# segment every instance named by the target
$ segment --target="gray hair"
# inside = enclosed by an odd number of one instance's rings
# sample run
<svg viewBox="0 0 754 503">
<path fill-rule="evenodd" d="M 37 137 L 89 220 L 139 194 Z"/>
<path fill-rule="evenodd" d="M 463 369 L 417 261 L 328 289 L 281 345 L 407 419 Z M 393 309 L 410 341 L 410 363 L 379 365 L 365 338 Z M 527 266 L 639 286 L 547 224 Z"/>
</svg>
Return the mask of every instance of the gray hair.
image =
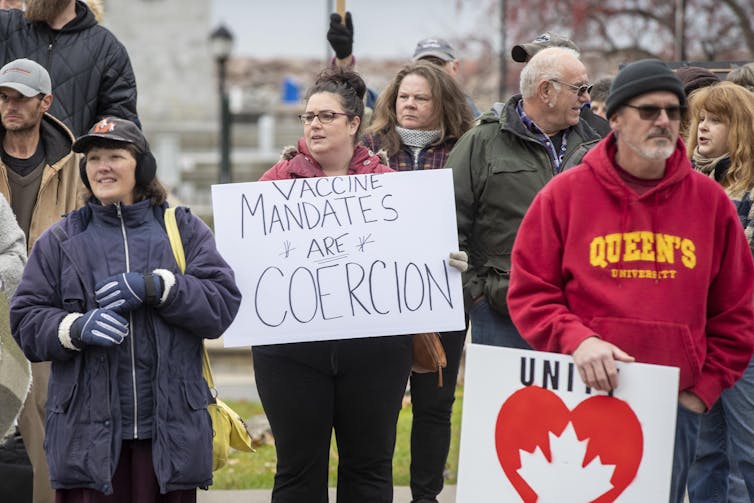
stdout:
<svg viewBox="0 0 754 503">
<path fill-rule="evenodd" d="M 541 50 L 535 54 L 523 69 L 520 75 L 520 91 L 524 99 L 530 98 L 536 95 L 537 85 L 544 80 L 559 80 L 563 79 L 564 61 L 563 57 L 570 56 L 579 60 L 580 53 L 570 48 L 562 47 L 550 47 Z"/>
<path fill-rule="evenodd" d="M 751 91 L 754 91 L 754 62 L 753 62 L 734 69 L 728 73 L 726 80 L 733 82 L 746 88 Z"/>
</svg>

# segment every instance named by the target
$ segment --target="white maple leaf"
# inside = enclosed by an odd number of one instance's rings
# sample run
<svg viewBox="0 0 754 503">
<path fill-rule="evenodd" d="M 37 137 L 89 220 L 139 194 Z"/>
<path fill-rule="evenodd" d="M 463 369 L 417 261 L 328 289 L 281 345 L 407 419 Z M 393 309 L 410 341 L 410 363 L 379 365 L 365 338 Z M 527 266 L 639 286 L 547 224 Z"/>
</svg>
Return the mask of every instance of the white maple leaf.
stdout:
<svg viewBox="0 0 754 503">
<path fill-rule="evenodd" d="M 549 462 L 539 446 L 531 453 L 520 450 L 521 467 L 517 472 L 538 495 L 537 503 L 589 503 L 614 487 L 610 481 L 616 465 L 603 465 L 598 455 L 587 466 L 583 466 L 588 440 L 579 441 L 570 422 L 559 438 L 550 432 L 549 437 L 552 460 Z"/>
</svg>

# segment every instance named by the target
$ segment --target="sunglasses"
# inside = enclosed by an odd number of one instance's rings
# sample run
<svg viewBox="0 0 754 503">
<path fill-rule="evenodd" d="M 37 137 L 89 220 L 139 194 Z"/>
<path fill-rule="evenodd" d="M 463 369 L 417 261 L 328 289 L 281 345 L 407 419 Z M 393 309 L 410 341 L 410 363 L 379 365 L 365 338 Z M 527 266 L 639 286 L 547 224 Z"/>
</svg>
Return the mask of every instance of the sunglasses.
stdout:
<svg viewBox="0 0 754 503">
<path fill-rule="evenodd" d="M 551 79 L 551 81 L 561 85 L 564 85 L 568 87 L 572 90 L 576 92 L 577 96 L 581 97 L 586 93 L 591 93 L 593 86 L 592 84 L 575 85 L 560 81 L 556 79 Z"/>
<path fill-rule="evenodd" d="M 321 111 L 316 114 L 311 112 L 302 114 L 298 116 L 304 125 L 310 125 L 316 117 L 319 119 L 320 123 L 325 124 L 333 122 L 337 115 L 341 115 L 348 116 L 349 114 L 340 112 L 328 111 Z"/>
<path fill-rule="evenodd" d="M 638 110 L 640 119 L 650 121 L 655 121 L 663 110 L 667 113 L 668 119 L 673 121 L 680 120 L 682 113 L 685 109 L 685 107 L 674 105 L 667 107 L 662 107 L 654 105 L 641 105 L 637 106 L 626 104 L 624 106 Z"/>
</svg>

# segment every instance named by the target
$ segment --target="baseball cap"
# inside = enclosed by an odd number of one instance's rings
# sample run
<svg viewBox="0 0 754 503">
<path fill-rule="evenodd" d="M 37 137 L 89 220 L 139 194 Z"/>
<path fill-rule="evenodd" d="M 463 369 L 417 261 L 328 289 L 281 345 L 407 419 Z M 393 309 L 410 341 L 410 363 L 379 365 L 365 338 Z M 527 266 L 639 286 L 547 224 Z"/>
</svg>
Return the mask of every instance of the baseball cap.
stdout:
<svg viewBox="0 0 754 503">
<path fill-rule="evenodd" d="M 523 63 L 529 61 L 531 57 L 542 49 L 549 47 L 566 47 L 578 51 L 578 47 L 569 39 L 565 37 L 549 32 L 545 32 L 537 37 L 529 43 L 518 44 L 513 47 L 511 51 L 511 56 L 514 61 Z"/>
<path fill-rule="evenodd" d="M 416 61 L 429 56 L 433 56 L 441 59 L 446 62 L 456 60 L 456 52 L 452 45 L 446 40 L 439 38 L 427 38 L 419 41 L 416 46 L 412 59 Z"/>
<path fill-rule="evenodd" d="M 0 70 L 0 87 L 7 87 L 15 90 L 27 97 L 32 97 L 40 94 L 49 95 L 52 93 L 50 76 L 46 69 L 36 62 L 28 59 L 17 59 L 6 64 Z"/>
<path fill-rule="evenodd" d="M 91 143 L 97 139 L 105 139 L 133 144 L 139 152 L 144 153 L 149 151 L 148 144 L 141 130 L 132 122 L 128 120 L 115 117 L 105 117 L 98 122 L 89 130 L 87 134 L 80 137 L 72 144 L 72 151 L 79 153 L 85 153 L 89 148 Z"/>
</svg>

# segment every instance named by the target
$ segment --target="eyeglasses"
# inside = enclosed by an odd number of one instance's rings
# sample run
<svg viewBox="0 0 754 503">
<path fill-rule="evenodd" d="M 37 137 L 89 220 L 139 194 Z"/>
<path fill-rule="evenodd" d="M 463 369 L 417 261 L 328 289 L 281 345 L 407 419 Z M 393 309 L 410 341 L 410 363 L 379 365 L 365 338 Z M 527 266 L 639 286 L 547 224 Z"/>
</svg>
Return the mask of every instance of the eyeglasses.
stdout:
<svg viewBox="0 0 754 503">
<path fill-rule="evenodd" d="M 310 125 L 316 117 L 319 119 L 320 123 L 325 124 L 333 122 L 336 116 L 341 115 L 348 116 L 349 114 L 340 112 L 328 111 L 321 111 L 316 114 L 311 112 L 298 115 L 299 119 L 301 120 L 304 125 Z"/>
<path fill-rule="evenodd" d="M 666 107 L 662 107 L 654 105 L 641 105 L 637 106 L 626 104 L 624 106 L 638 110 L 640 119 L 648 121 L 655 121 L 663 110 L 667 113 L 668 119 L 673 121 L 680 120 L 682 113 L 685 109 L 685 107 L 674 105 Z"/>
<path fill-rule="evenodd" d="M 575 85 L 560 81 L 556 79 L 550 79 L 551 81 L 568 87 L 576 92 L 577 96 L 581 97 L 586 93 L 591 93 L 593 86 L 592 84 Z"/>
</svg>

